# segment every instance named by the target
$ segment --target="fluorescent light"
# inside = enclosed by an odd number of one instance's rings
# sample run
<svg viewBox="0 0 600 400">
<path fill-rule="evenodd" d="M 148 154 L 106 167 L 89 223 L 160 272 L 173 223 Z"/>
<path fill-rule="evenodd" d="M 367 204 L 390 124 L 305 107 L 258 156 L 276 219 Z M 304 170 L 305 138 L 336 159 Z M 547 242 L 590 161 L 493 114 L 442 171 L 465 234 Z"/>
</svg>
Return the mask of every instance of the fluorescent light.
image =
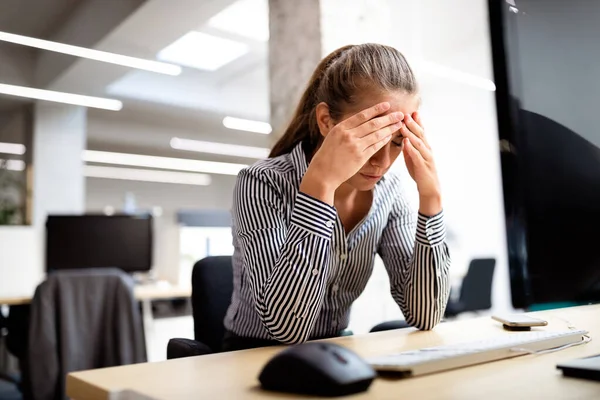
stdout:
<svg viewBox="0 0 600 400">
<path fill-rule="evenodd" d="M 5 160 L 1 160 L 0 158 L 0 163 L 2 163 L 6 162 L 6 169 L 13 171 L 24 171 L 26 166 L 25 162 L 22 160 L 11 160 L 13 159 Z"/>
<path fill-rule="evenodd" d="M 180 38 L 159 52 L 157 57 L 162 60 L 193 68 L 210 71 L 214 71 L 247 53 L 249 49 L 247 45 L 241 43 L 195 31 L 191 31 Z"/>
<path fill-rule="evenodd" d="M 144 155 L 123 153 L 118 153 L 90 150 L 85 150 L 83 154 L 83 160 L 92 163 L 110 164 L 132 166 L 182 171 L 212 173 L 230 175 L 237 175 L 241 169 L 246 168 L 248 165 L 230 163 L 174 158 Z"/>
<path fill-rule="evenodd" d="M 26 150 L 25 146 L 21 144 L 0 142 L 0 153 L 10 154 L 21 155 L 25 154 Z"/>
<path fill-rule="evenodd" d="M 4 32 L 0 32 L 0 40 L 46 50 L 99 61 L 159 73 L 175 76 L 181 74 L 182 70 L 180 66 L 156 61 L 127 56 L 76 46 L 44 40 Z"/>
<path fill-rule="evenodd" d="M 269 154 L 270 150 L 266 148 L 211 142 L 202 141 L 173 137 L 170 142 L 170 145 L 173 149 L 198 152 L 203 153 L 216 154 L 249 158 L 258 159 L 267 158 Z"/>
<path fill-rule="evenodd" d="M 267 0 L 238 0 L 210 19 L 208 25 L 214 28 L 259 41 L 264 42 L 269 41 L 269 9 Z"/>
<path fill-rule="evenodd" d="M 484 90 L 495 91 L 496 87 L 492 80 L 475 75 L 467 73 L 448 67 L 427 61 L 418 61 L 414 63 L 417 70 L 420 69 L 425 72 L 435 76 L 476 87 Z"/>
<path fill-rule="evenodd" d="M 230 129 L 246 131 L 264 134 L 270 134 L 272 131 L 271 125 L 265 122 L 250 120 L 238 118 L 228 116 L 223 119 L 223 124 L 225 127 Z"/>
<path fill-rule="evenodd" d="M 125 168 L 98 166 L 86 165 L 84 168 L 84 175 L 89 178 L 98 178 L 137 181 L 174 184 L 195 185 L 208 186 L 211 182 L 211 178 L 209 175 L 185 172 L 163 171 L 140 169 Z"/>
<path fill-rule="evenodd" d="M 69 104 L 86 107 L 103 109 L 115 111 L 121 110 L 123 105 L 119 100 L 87 96 L 68 93 L 49 90 L 38 89 L 21 86 L 10 85 L 4 84 L 0 84 L 0 93 L 3 94 L 40 100 Z"/>
</svg>

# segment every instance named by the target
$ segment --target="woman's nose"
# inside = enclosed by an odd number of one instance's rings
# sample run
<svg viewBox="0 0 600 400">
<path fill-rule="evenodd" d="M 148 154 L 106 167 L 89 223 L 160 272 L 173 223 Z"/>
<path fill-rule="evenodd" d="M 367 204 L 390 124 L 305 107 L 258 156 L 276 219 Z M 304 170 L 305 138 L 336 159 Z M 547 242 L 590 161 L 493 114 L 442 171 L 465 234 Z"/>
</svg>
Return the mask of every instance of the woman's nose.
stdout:
<svg viewBox="0 0 600 400">
<path fill-rule="evenodd" d="M 383 169 L 387 169 L 390 165 L 391 161 L 390 150 L 390 143 L 382 148 L 376 153 L 372 156 L 369 162 L 372 166 L 377 167 Z"/>
</svg>

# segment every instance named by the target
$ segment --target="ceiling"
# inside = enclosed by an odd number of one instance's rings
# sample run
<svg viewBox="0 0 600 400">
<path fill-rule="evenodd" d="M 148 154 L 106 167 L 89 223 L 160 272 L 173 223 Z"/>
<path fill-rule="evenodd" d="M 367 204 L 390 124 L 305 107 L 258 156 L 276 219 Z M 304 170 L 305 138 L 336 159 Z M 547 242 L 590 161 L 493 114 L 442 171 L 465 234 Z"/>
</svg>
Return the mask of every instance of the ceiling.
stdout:
<svg viewBox="0 0 600 400">
<path fill-rule="evenodd" d="M 73 59 L 45 87 L 56 90 L 122 99 L 125 108 L 119 113 L 90 110 L 90 118 L 111 121 L 112 125 L 125 121 L 136 121 L 172 129 L 185 131 L 188 137 L 226 141 L 259 146 L 269 144 L 265 136 L 231 134 L 219 124 L 226 115 L 265 121 L 269 118 L 268 42 L 210 27 L 207 22 L 237 0 L 146 0 L 138 1 L 133 7 L 100 36 L 92 48 L 155 60 L 160 51 L 192 30 L 244 43 L 250 50 L 247 54 L 213 72 L 184 67 L 181 76 L 168 76 L 82 59 Z M 353 24 L 347 15 L 359 16 L 373 9 L 372 2 L 365 0 L 321 0 L 323 6 L 336 11 L 342 2 L 345 8 L 351 5 L 353 11 L 345 14 L 324 12 L 328 19 L 327 31 L 335 33 L 337 42 L 360 41 L 362 33 L 377 29 L 380 35 L 371 37 L 401 49 L 415 65 L 423 61 L 464 73 L 490 79 L 492 75 L 489 53 L 486 1 L 482 0 L 455 0 L 451 2 L 435 0 L 377 0 L 377 5 L 388 12 L 379 12 L 370 24 L 359 17 L 360 26 Z M 106 4 L 95 0 L 3 0 L 0 4 L 0 30 L 40 37 L 59 36 L 69 43 L 69 38 L 89 36 L 99 22 L 81 12 L 72 13 L 77 6 L 91 8 L 91 3 Z M 161 153 L 168 147 L 162 135 L 145 135 L 138 129 L 136 134 L 117 130 L 110 134 L 102 129 L 92 129 L 88 136 L 89 144 L 95 146 L 132 149 L 138 142 L 145 152 Z M 430 89 L 454 91 L 461 89 L 461 83 L 454 82 L 433 69 L 417 66 L 424 98 Z M 250 29 L 268 21 L 267 0 L 244 0 L 261 12 L 243 21 Z M 37 72 L 56 67 L 56 63 L 44 54 L 36 66 Z M 70 30 L 59 31 L 62 25 L 69 25 Z M 0 108 L 6 102 L 0 98 Z"/>
<path fill-rule="evenodd" d="M 57 28 L 69 18 L 74 9 L 86 0 L 2 0 L 0 3 L 0 30 L 6 32 L 39 38 L 48 39 L 57 29 Z"/>
</svg>

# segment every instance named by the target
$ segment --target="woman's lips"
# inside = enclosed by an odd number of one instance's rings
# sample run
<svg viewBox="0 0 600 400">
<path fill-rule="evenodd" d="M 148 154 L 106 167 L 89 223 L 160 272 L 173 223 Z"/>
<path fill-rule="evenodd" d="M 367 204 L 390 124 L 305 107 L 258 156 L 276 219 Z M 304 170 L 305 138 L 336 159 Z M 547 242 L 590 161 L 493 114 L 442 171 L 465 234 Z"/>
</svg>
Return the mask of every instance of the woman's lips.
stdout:
<svg viewBox="0 0 600 400">
<path fill-rule="evenodd" d="M 369 180 L 377 180 L 381 179 L 382 175 L 373 175 L 362 173 L 360 174 L 365 178 Z"/>
</svg>

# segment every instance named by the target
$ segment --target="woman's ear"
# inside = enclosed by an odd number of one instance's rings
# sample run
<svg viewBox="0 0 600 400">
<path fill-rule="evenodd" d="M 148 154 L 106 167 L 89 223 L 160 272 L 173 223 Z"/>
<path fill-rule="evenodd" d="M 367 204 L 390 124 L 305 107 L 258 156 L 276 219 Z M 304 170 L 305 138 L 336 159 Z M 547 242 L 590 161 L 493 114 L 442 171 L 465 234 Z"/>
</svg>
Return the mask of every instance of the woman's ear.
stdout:
<svg viewBox="0 0 600 400">
<path fill-rule="evenodd" d="M 330 115 L 328 105 L 324 102 L 322 102 L 317 105 L 315 110 L 317 122 L 320 132 L 323 137 L 327 136 L 328 132 L 336 125 Z"/>
</svg>

